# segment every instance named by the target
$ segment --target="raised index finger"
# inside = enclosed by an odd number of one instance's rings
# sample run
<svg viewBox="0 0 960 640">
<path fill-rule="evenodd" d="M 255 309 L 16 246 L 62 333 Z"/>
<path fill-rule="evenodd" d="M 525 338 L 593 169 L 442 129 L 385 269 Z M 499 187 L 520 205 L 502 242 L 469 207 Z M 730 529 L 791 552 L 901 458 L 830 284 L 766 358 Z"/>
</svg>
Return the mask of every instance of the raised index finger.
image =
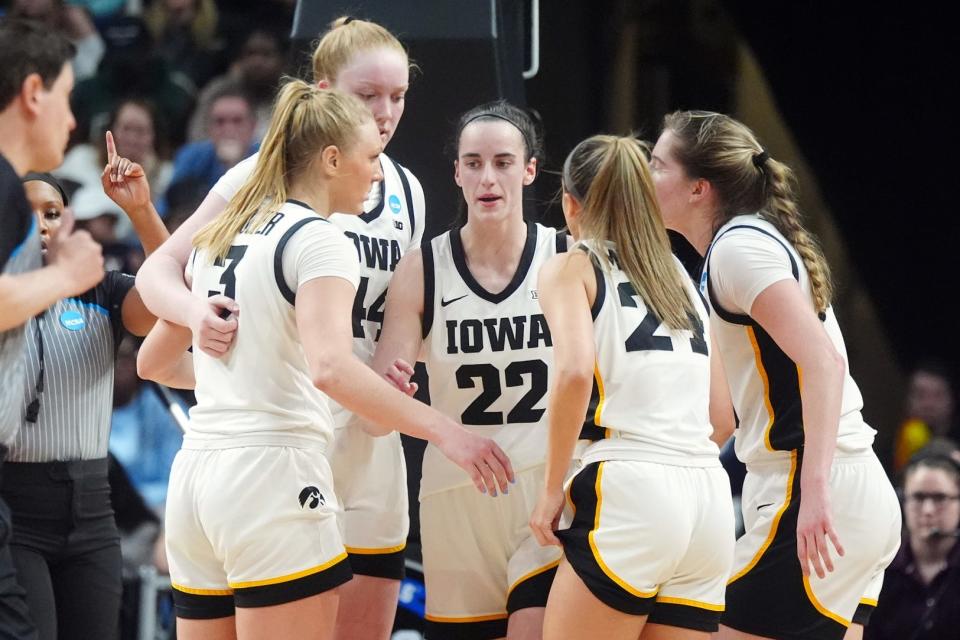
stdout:
<svg viewBox="0 0 960 640">
<path fill-rule="evenodd" d="M 108 164 L 112 164 L 117 154 L 116 148 L 113 136 L 111 131 L 107 130 L 105 134 L 106 141 L 107 159 Z"/>
</svg>

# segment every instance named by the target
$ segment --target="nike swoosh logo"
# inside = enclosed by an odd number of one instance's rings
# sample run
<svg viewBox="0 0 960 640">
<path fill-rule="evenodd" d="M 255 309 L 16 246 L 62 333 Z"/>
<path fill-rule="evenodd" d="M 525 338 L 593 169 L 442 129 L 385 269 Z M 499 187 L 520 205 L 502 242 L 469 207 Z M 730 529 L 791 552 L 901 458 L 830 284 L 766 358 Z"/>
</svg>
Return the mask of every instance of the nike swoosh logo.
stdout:
<svg viewBox="0 0 960 640">
<path fill-rule="evenodd" d="M 468 297 L 466 296 L 470 294 L 465 294 L 463 295 L 449 300 L 445 300 L 441 297 L 441 307 L 445 307 L 463 298 Z"/>
<path fill-rule="evenodd" d="M 772 503 L 767 503 L 756 506 L 758 511 L 765 508 L 773 505 L 774 503 L 770 502 Z"/>
</svg>

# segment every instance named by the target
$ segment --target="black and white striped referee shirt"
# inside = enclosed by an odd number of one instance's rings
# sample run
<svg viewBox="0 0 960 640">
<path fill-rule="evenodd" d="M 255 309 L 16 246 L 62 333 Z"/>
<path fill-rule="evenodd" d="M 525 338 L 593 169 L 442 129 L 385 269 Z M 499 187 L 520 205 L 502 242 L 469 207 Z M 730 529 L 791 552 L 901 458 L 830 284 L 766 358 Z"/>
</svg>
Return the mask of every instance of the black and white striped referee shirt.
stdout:
<svg viewBox="0 0 960 640">
<path fill-rule="evenodd" d="M 19 411 L 20 426 L 7 457 L 10 462 L 45 462 L 57 460 L 97 459 L 107 457 L 111 421 L 115 356 L 123 331 L 121 313 L 122 301 L 135 283 L 132 276 L 112 271 L 93 289 L 77 297 L 59 300 L 45 312 L 28 323 L 26 333 L 26 376 L 22 384 Z M 36 422 L 28 422 L 26 418 L 28 405 L 39 396 L 40 404 Z M 40 371 L 40 345 L 42 341 L 44 369 L 42 393 L 37 390 Z"/>
</svg>

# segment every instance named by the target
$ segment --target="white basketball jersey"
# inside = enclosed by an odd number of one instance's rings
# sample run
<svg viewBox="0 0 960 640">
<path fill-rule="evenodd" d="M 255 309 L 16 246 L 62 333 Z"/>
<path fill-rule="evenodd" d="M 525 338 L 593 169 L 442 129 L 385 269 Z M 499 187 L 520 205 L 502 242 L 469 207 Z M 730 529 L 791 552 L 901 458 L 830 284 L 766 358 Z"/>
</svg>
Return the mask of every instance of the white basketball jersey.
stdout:
<svg viewBox="0 0 960 640">
<path fill-rule="evenodd" d="M 328 218 L 353 242 L 360 264 L 360 278 L 353 310 L 354 353 L 365 363 L 371 362 L 381 330 L 386 292 L 397 263 L 406 252 L 419 246 L 422 240 L 424 225 L 424 197 L 419 181 L 411 172 L 384 154 L 380 155 L 383 181 L 375 185 L 364 205 L 365 213 L 360 216 L 334 213 Z M 258 156 L 255 154 L 230 170 L 212 190 L 229 201 L 252 173 Z M 351 415 L 334 402 L 332 408 L 338 428 L 345 426 Z"/>
<path fill-rule="evenodd" d="M 724 252 L 731 251 L 741 256 L 755 255 L 745 249 L 759 242 L 776 243 L 775 250 L 786 252 L 793 276 L 806 296 L 812 296 L 808 274 L 798 253 L 772 224 L 755 215 L 734 217 L 718 231 L 706 257 L 701 286 L 708 293 L 717 344 L 720 351 L 738 421 L 735 447 L 738 458 L 748 464 L 774 459 L 789 459 L 790 452 L 802 446 L 804 441 L 801 394 L 801 371 L 759 324 L 747 315 L 726 310 L 717 300 L 714 280 L 724 274 L 712 271 L 717 268 L 714 252 L 719 243 L 724 243 Z M 837 446 L 839 452 L 855 453 L 871 448 L 875 433 L 863 420 L 861 413 L 863 400 L 847 364 L 844 380 Z M 831 306 L 821 317 L 825 331 L 846 363 L 847 357 L 843 337 Z"/>
<path fill-rule="evenodd" d="M 210 357 L 193 345 L 197 403 L 191 410 L 190 437 L 203 440 L 230 439 L 233 443 L 326 445 L 333 433 L 333 422 L 327 397 L 314 387 L 298 332 L 294 307 L 297 283 L 316 277 L 338 276 L 357 286 L 358 271 L 353 248 L 339 229 L 301 203 L 290 200 L 267 223 L 255 229 L 245 228 L 236 237 L 225 260 L 211 262 L 203 250 L 191 256 L 192 291 L 199 296 L 223 294 L 237 301 L 240 309 L 236 338 L 229 352 L 221 358 Z"/>
<path fill-rule="evenodd" d="M 424 289 L 423 358 L 428 372 L 431 406 L 477 433 L 495 439 L 510 458 L 515 472 L 543 463 L 546 451 L 546 394 L 549 388 L 548 373 L 552 364 L 552 340 L 539 304 L 537 288 L 538 271 L 545 260 L 566 248 L 566 235 L 538 224 L 528 223 L 526 243 L 514 277 L 502 292 L 490 294 L 471 276 L 458 229 L 442 234 L 423 247 Z M 425 451 L 420 496 L 471 483 L 468 475 L 431 445 Z"/>
<path fill-rule="evenodd" d="M 695 308 L 694 330 L 672 330 L 665 326 L 636 292 L 625 272 L 620 269 L 613 249 L 607 246 L 608 266 L 595 255 L 596 247 L 582 244 L 576 249 L 590 251 L 597 282 L 597 294 L 592 308 L 596 354 L 594 397 L 592 403 L 594 425 L 603 430 L 601 437 L 591 444 L 583 454 L 584 463 L 615 459 L 639 460 L 685 466 L 719 466 L 718 447 L 709 439 L 712 432 L 709 415 L 710 372 L 709 347 L 709 318 L 704 304 L 680 262 L 673 258 L 676 269 Z"/>
</svg>

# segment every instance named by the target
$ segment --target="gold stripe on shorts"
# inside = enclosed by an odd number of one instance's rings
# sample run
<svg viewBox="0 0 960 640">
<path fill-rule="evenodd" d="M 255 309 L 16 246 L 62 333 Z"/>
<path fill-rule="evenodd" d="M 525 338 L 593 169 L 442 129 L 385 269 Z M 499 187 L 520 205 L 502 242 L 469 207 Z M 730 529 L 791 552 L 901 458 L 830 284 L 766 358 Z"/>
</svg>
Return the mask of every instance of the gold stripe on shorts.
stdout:
<svg viewBox="0 0 960 640">
<path fill-rule="evenodd" d="M 501 614 L 493 614 L 480 616 L 464 617 L 455 617 L 437 616 L 429 614 L 425 614 L 425 619 L 431 622 L 442 623 L 471 623 L 493 621 L 507 619 L 509 614 L 503 613 Z"/>
<path fill-rule="evenodd" d="M 375 555 L 396 553 L 402 551 L 406 548 L 406 543 L 403 543 L 397 546 L 384 548 L 362 548 L 345 546 L 345 550 L 350 554 L 363 555 Z"/>
<path fill-rule="evenodd" d="M 314 567 L 290 574 L 264 580 L 230 583 L 230 587 L 237 589 L 278 584 L 291 581 L 321 572 L 347 558 L 347 553 L 343 552 L 325 563 Z"/>
<path fill-rule="evenodd" d="M 850 627 L 851 621 L 829 610 L 819 602 L 814 593 L 810 584 L 810 580 L 809 576 L 803 576 L 803 585 L 808 598 L 815 608 L 823 615 L 841 624 L 845 627 Z"/>
<path fill-rule="evenodd" d="M 658 596 L 655 601 L 670 604 L 682 605 L 718 612 L 723 612 L 726 607 L 722 604 L 716 604 L 682 598 L 662 596 Z"/>
</svg>

